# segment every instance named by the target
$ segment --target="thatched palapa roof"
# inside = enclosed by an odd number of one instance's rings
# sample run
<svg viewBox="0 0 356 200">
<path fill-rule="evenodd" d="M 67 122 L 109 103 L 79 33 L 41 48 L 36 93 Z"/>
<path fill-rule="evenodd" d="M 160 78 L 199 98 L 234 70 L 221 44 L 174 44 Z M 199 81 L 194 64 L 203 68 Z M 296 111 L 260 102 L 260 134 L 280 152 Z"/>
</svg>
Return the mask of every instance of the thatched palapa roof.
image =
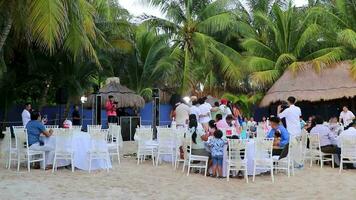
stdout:
<svg viewBox="0 0 356 200">
<path fill-rule="evenodd" d="M 105 107 L 106 100 L 107 100 L 109 95 L 115 96 L 114 97 L 115 101 L 119 102 L 118 103 L 118 107 L 120 108 L 129 107 L 140 108 L 144 107 L 145 103 L 145 100 L 139 95 L 135 93 L 135 92 L 120 84 L 120 79 L 116 77 L 112 77 L 114 78 L 108 78 L 106 81 L 105 85 L 101 88 L 100 87 L 99 93 L 102 97 L 102 107 Z M 90 95 L 88 99 L 87 106 L 91 107 L 92 106 L 94 101 L 95 95 Z"/>
<path fill-rule="evenodd" d="M 272 86 L 264 97 L 260 105 L 261 106 L 267 106 L 272 103 L 283 100 L 285 100 L 290 96 L 296 97 L 298 101 L 309 101 L 313 102 L 323 100 L 328 100 L 337 99 L 345 97 L 352 97 L 356 96 L 356 80 L 352 78 L 351 71 L 352 63 L 344 61 L 344 62 L 335 63 L 322 69 L 318 74 L 311 63 L 304 63 L 301 70 L 297 72 L 294 72 L 290 69 L 285 72 L 276 83 Z"/>
</svg>

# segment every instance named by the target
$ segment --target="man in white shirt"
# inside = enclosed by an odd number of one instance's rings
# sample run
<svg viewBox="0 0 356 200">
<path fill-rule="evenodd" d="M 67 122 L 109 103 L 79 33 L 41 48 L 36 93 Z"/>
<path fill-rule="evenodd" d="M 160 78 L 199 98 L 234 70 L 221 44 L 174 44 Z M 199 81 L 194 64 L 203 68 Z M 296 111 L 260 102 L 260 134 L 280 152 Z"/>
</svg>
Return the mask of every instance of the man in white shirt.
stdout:
<svg viewBox="0 0 356 200">
<path fill-rule="evenodd" d="M 31 109 L 31 105 L 30 103 L 26 103 L 25 105 L 25 109 L 23 111 L 21 115 L 22 117 L 22 122 L 24 127 L 26 127 L 27 124 L 30 120 L 31 122 L 31 114 L 30 114 L 32 107 Z"/>
<path fill-rule="evenodd" d="M 202 125 L 204 129 L 205 130 L 207 131 L 209 127 L 209 125 L 208 124 L 211 119 L 211 112 L 212 106 L 208 103 L 206 102 L 206 98 L 204 97 L 200 99 L 199 100 L 199 104 L 200 104 L 198 108 L 199 108 L 200 115 L 199 116 L 199 121 Z"/>
<path fill-rule="evenodd" d="M 355 120 L 355 115 L 345 106 L 344 105 L 343 110 L 340 114 L 340 118 L 339 119 L 341 124 L 341 120 L 342 122 L 344 126 L 344 127 L 348 127 L 352 122 L 354 118 Z"/>
<path fill-rule="evenodd" d="M 355 121 L 354 119 L 352 123 L 351 123 L 349 128 L 341 133 L 340 136 L 356 136 L 356 118 Z"/>
<path fill-rule="evenodd" d="M 192 102 L 192 106 L 190 108 L 190 114 L 194 114 L 196 117 L 197 121 L 199 121 L 200 111 L 198 107 L 198 102 L 197 100 L 193 100 Z"/>
<path fill-rule="evenodd" d="M 228 100 L 226 99 L 221 99 L 221 105 L 219 107 L 221 113 L 223 117 L 223 121 L 224 119 L 225 121 L 227 116 L 232 114 L 232 113 L 231 109 L 227 106 L 228 104 Z"/>
<path fill-rule="evenodd" d="M 190 111 L 190 107 L 184 103 L 182 102 L 180 102 L 178 106 L 176 108 L 176 119 L 175 119 L 178 127 L 179 126 L 185 126 L 187 124 L 189 117 Z"/>
<path fill-rule="evenodd" d="M 301 110 L 300 108 L 294 105 L 296 101 L 296 98 L 294 97 L 288 97 L 288 99 L 287 99 L 289 107 L 287 108 L 282 112 L 281 113 L 282 108 L 280 104 L 280 107 L 279 105 L 277 110 L 278 116 L 280 119 L 285 118 L 286 122 L 287 129 L 291 136 L 297 136 L 301 135 L 301 131 L 300 116 L 302 115 Z"/>
</svg>

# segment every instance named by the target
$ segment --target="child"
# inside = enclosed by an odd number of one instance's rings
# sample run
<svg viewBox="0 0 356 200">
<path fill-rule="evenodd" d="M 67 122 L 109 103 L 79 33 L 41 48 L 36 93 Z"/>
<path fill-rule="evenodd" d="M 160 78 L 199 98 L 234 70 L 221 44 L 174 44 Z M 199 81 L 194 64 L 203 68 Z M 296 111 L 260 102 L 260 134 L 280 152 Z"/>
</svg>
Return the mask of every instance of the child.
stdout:
<svg viewBox="0 0 356 200">
<path fill-rule="evenodd" d="M 216 130 L 214 134 L 214 137 L 209 140 L 208 143 L 208 144 L 210 148 L 212 158 L 213 166 L 212 165 L 213 176 L 217 176 L 217 172 L 220 178 L 221 176 L 222 178 L 222 170 L 223 158 L 224 146 L 226 143 L 226 141 L 222 139 L 223 134 L 222 131 L 218 130 Z"/>
</svg>

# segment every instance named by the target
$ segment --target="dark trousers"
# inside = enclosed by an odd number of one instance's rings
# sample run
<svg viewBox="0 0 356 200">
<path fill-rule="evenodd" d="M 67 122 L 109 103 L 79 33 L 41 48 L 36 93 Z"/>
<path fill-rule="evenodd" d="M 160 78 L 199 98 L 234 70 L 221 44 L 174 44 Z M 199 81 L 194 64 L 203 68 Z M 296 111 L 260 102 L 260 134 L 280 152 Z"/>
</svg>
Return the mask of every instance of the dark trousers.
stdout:
<svg viewBox="0 0 356 200">
<path fill-rule="evenodd" d="M 336 155 L 339 159 L 340 161 L 341 148 L 339 148 L 335 145 L 327 145 L 325 146 L 321 146 L 321 151 L 324 153 L 336 154 Z"/>
<path fill-rule="evenodd" d="M 272 153 L 273 157 L 274 155 L 278 155 L 279 156 L 279 160 L 283 158 L 287 157 L 289 149 L 289 143 L 285 145 L 283 149 L 273 149 Z"/>
<path fill-rule="evenodd" d="M 108 116 L 108 123 L 117 123 L 117 117 L 115 116 Z"/>
</svg>

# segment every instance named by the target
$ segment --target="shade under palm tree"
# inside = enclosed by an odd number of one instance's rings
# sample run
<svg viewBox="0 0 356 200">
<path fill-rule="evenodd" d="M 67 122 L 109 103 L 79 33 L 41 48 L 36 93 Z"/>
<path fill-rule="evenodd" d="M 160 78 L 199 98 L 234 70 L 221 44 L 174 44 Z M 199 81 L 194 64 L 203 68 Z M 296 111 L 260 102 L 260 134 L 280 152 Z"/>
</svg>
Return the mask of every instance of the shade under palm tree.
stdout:
<svg viewBox="0 0 356 200">
<path fill-rule="evenodd" d="M 130 107 L 135 108 L 140 108 L 144 107 L 145 103 L 145 100 L 139 95 L 135 93 L 135 92 L 120 84 L 120 79 L 116 77 L 112 77 L 107 79 L 105 85 L 101 88 L 100 89 L 98 94 L 102 96 L 102 105 L 103 109 L 105 107 L 105 103 L 108 98 L 111 94 L 118 103 L 118 108 Z M 88 101 L 86 105 L 87 107 L 91 107 L 92 106 L 94 101 L 95 96 L 94 94 L 89 96 Z"/>
</svg>

